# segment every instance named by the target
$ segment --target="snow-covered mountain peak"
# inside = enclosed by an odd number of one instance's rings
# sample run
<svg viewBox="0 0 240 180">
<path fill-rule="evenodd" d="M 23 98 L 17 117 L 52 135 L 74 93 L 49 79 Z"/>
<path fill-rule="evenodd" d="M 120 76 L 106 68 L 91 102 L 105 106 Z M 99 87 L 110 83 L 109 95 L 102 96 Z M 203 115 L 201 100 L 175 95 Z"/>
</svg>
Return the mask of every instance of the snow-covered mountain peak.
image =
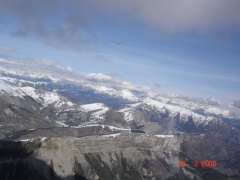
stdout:
<svg viewBox="0 0 240 180">
<path fill-rule="evenodd" d="M 193 115 L 199 117 L 201 116 L 197 114 L 192 112 L 192 111 L 186 108 L 185 108 L 178 106 L 167 104 L 161 102 L 148 98 L 144 100 L 144 103 L 149 106 L 152 107 L 156 108 L 160 110 L 165 109 L 169 110 L 172 114 L 174 117 L 177 113 L 181 113 L 181 115 L 191 116 Z"/>
</svg>

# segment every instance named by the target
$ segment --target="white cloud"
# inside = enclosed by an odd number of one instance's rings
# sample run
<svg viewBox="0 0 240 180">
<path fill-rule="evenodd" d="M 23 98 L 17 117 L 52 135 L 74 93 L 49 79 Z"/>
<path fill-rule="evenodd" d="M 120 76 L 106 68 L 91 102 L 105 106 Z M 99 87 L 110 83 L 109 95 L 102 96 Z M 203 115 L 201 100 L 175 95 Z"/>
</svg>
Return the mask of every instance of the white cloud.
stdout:
<svg viewBox="0 0 240 180">
<path fill-rule="evenodd" d="M 59 66 L 54 66 L 59 70 L 64 71 L 69 73 L 73 73 L 74 71 L 74 69 L 72 67 L 68 66 L 63 67 Z"/>
<path fill-rule="evenodd" d="M 103 82 L 107 81 L 111 81 L 114 79 L 112 77 L 101 73 L 92 73 L 85 75 L 85 78 L 89 80 Z"/>
<path fill-rule="evenodd" d="M 24 65 L 24 63 L 18 62 L 13 60 L 9 60 L 1 58 L 0 59 L 0 63 L 5 63 L 15 65 Z"/>
<path fill-rule="evenodd" d="M 218 105 L 220 104 L 218 100 L 212 97 L 208 98 L 207 99 L 207 103 L 210 105 L 220 106 Z"/>
<path fill-rule="evenodd" d="M 74 72 L 74 69 L 72 67 L 68 66 L 64 69 L 67 70 L 69 72 Z"/>
</svg>

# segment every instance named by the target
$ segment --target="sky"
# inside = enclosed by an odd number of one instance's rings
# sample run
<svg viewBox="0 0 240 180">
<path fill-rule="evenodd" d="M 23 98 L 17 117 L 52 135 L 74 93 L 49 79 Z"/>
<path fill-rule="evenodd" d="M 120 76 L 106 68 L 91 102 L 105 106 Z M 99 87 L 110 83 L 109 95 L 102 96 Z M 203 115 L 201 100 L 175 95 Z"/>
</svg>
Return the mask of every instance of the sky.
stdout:
<svg viewBox="0 0 240 180">
<path fill-rule="evenodd" d="M 28 0 L 0 0 L 0 56 L 5 57 L 26 58 L 40 61 L 46 64 L 64 67 L 69 70 L 84 74 L 91 73 L 102 73 L 134 84 L 152 87 L 164 92 L 171 92 L 189 96 L 206 97 L 213 97 L 225 101 L 240 100 L 240 1 L 236 0 L 151 0 L 124 0 L 120 1 L 106 0 Z"/>
</svg>

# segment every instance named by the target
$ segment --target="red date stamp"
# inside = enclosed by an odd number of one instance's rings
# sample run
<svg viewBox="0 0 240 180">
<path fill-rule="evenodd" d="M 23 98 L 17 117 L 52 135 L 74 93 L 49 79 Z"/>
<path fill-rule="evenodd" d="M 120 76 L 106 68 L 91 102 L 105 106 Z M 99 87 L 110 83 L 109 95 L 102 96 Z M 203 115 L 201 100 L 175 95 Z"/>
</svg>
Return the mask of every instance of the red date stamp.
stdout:
<svg viewBox="0 0 240 180">
<path fill-rule="evenodd" d="M 194 167 L 196 167 L 200 166 L 204 168 L 205 167 L 216 167 L 217 165 L 217 161 L 215 160 L 201 160 L 203 161 L 194 160 L 193 165 L 194 163 Z M 187 161 L 185 160 L 179 160 L 178 166 L 181 167 L 186 167 L 187 165 Z"/>
</svg>

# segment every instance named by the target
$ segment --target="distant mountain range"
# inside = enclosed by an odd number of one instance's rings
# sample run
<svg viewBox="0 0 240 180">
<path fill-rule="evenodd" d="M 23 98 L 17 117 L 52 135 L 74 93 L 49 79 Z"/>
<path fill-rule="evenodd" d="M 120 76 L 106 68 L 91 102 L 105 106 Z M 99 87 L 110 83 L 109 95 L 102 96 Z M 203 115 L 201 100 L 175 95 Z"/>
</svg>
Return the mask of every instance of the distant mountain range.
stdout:
<svg viewBox="0 0 240 180">
<path fill-rule="evenodd" d="M 206 99 L 181 96 L 163 93 L 148 87 L 137 86 L 123 81 L 117 80 L 108 75 L 100 74 L 81 75 L 73 72 L 67 72 L 59 68 L 46 68 L 38 66 L 20 66 L 15 63 L 0 63 L 0 156 L 0 177 L 7 179 L 13 179 L 17 177 L 38 179 L 195 179 L 240 179 L 240 114 L 236 106 L 223 106 L 213 98 Z M 212 168 L 208 167 L 194 166 L 194 160 L 213 160 L 217 161 L 217 166 Z M 186 160 L 187 166 L 182 168 L 178 166 L 179 160 Z"/>
</svg>

